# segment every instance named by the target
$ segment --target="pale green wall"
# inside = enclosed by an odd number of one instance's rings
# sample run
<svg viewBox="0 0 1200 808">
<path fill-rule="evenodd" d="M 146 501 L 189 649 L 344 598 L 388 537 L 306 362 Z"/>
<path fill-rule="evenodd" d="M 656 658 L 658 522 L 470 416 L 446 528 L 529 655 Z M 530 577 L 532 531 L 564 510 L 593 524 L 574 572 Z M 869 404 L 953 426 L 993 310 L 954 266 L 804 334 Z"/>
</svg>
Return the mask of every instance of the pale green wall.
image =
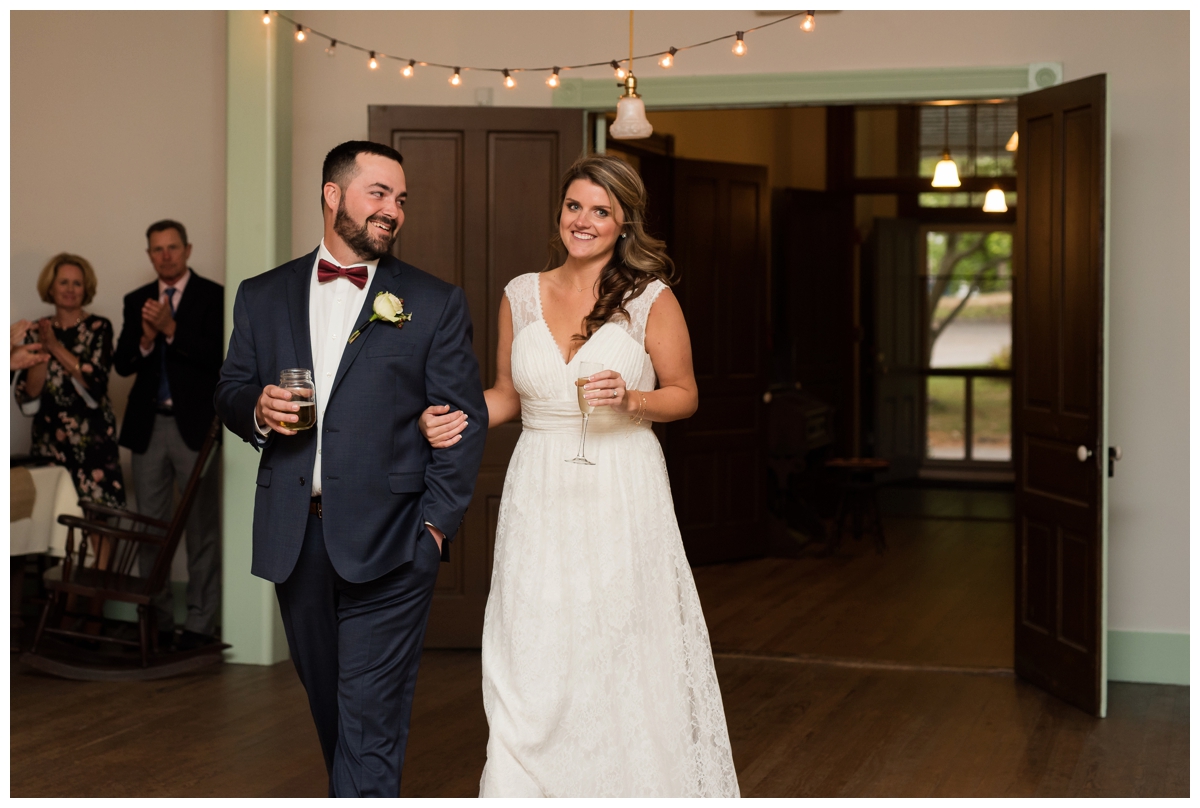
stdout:
<svg viewBox="0 0 1200 808">
<path fill-rule="evenodd" d="M 234 11 L 228 12 L 226 264 L 226 345 L 232 325 L 232 306 L 240 282 L 289 260 L 291 231 L 292 51 L 290 32 L 277 24 L 263 25 L 261 11 Z M 251 532 L 258 453 L 226 430 L 223 454 L 224 487 L 223 506 L 224 564 L 223 639 L 232 645 L 229 661 L 270 665 L 289 657 L 273 585 L 251 575 Z"/>
</svg>

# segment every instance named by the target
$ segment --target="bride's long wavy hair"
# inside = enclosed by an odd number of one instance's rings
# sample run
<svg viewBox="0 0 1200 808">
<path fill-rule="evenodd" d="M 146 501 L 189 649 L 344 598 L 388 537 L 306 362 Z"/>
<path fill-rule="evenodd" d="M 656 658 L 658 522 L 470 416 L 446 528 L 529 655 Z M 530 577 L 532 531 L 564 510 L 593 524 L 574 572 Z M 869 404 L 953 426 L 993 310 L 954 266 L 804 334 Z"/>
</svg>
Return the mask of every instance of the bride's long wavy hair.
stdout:
<svg viewBox="0 0 1200 808">
<path fill-rule="evenodd" d="M 664 242 L 649 235 L 645 230 L 647 193 L 641 178 L 626 162 L 611 156 L 594 154 L 581 157 L 566 171 L 561 184 L 560 200 L 554 233 L 550 243 L 550 259 L 543 271 L 548 271 L 564 264 L 568 254 L 558 226 L 568 189 L 575 180 L 585 179 L 603 188 L 614 203 L 620 206 L 624 219 L 622 231 L 624 238 L 618 237 L 611 259 L 602 271 L 599 280 L 596 304 L 584 321 L 584 333 L 575 335 L 574 339 L 586 340 L 615 315 L 630 316 L 623 304 L 638 297 L 652 281 L 659 280 L 670 287 L 678 281 L 678 273 L 671 258 L 666 254 Z"/>
</svg>

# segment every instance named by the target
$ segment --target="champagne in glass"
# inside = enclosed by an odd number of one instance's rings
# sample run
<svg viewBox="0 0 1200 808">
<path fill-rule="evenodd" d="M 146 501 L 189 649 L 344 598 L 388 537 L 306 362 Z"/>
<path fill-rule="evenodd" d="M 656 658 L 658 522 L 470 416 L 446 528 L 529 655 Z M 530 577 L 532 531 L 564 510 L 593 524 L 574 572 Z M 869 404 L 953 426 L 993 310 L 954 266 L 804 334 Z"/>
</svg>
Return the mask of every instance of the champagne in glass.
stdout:
<svg viewBox="0 0 1200 808">
<path fill-rule="evenodd" d="M 587 426 L 589 417 L 594 410 L 585 397 L 584 385 L 588 382 L 590 376 L 600 372 L 604 369 L 602 364 L 591 362 L 580 362 L 579 367 L 579 375 L 575 382 L 577 390 L 577 402 L 583 419 L 580 444 L 576 457 L 567 460 L 567 462 L 583 465 L 595 465 L 595 463 L 587 459 L 584 452 Z"/>
<path fill-rule="evenodd" d="M 300 406 L 297 414 L 298 420 L 294 423 L 281 421 L 280 425 L 284 428 L 297 431 L 309 429 L 316 425 L 317 417 L 315 389 L 311 371 L 307 369 L 286 369 L 281 372 L 279 386 L 289 391 L 292 395 L 292 401 Z"/>
</svg>

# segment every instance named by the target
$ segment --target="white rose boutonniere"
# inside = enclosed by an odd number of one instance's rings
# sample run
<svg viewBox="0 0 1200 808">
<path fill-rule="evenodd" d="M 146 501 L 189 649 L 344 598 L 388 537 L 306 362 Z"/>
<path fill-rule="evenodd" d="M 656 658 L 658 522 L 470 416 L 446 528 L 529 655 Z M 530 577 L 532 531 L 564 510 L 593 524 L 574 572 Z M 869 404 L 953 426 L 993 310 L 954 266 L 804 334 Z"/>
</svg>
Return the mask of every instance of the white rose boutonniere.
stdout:
<svg viewBox="0 0 1200 808">
<path fill-rule="evenodd" d="M 367 322 L 354 331 L 348 340 L 348 344 L 353 342 L 368 325 L 377 320 L 383 320 L 395 324 L 397 328 L 402 328 L 404 323 L 412 319 L 412 314 L 404 312 L 403 299 L 385 291 L 379 291 L 373 302 L 373 313 Z"/>
</svg>

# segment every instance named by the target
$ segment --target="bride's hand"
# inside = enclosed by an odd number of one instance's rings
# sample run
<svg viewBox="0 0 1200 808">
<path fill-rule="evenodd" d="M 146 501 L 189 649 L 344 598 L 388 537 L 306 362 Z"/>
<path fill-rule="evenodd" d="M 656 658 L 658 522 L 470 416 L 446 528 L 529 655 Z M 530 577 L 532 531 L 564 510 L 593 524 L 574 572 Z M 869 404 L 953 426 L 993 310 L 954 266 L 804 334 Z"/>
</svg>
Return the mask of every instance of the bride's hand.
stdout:
<svg viewBox="0 0 1200 808">
<path fill-rule="evenodd" d="M 584 386 L 584 396 L 593 407 L 610 406 L 619 411 L 626 410 L 626 384 L 619 372 L 612 370 L 604 370 L 589 377 L 588 381 Z"/>
<path fill-rule="evenodd" d="M 426 409 L 420 417 L 418 423 L 420 431 L 433 448 L 445 448 L 453 445 L 461 439 L 461 432 L 467 427 L 467 417 L 464 411 L 449 412 L 451 405 L 434 405 Z"/>
</svg>

